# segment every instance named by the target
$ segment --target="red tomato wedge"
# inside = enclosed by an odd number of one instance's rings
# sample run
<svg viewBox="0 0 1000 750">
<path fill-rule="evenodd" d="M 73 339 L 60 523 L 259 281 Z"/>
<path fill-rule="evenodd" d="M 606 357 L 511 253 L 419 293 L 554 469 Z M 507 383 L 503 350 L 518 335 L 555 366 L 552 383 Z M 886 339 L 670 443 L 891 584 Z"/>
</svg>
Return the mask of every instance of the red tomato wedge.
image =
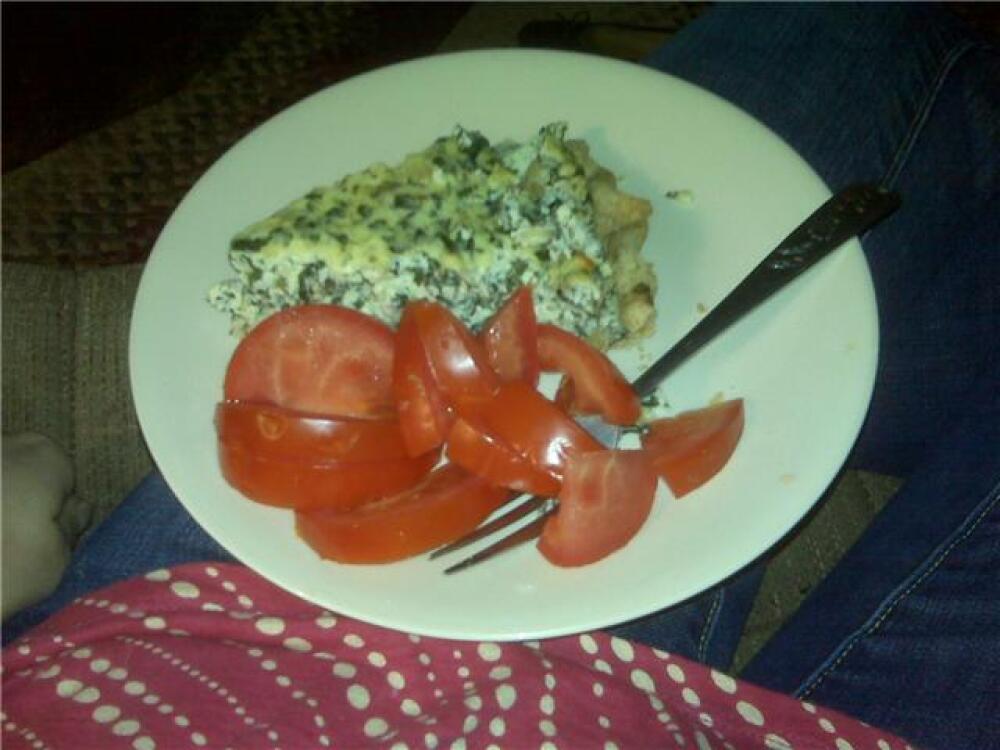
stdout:
<svg viewBox="0 0 1000 750">
<path fill-rule="evenodd" d="M 420 457 L 375 461 L 355 462 L 283 460 L 266 458 L 230 444 L 219 442 L 219 456 L 223 476 L 236 489 L 251 499 L 266 505 L 300 509 L 325 508 L 341 512 L 351 510 L 367 502 L 405 490 L 419 483 L 432 469 L 439 459 L 439 451 L 432 451 Z"/>
<path fill-rule="evenodd" d="M 446 438 L 453 416 L 447 407 L 435 381 L 420 334 L 415 316 L 404 311 L 397 334 L 392 386 L 402 433 L 409 453 L 415 456 L 442 445 Z"/>
<path fill-rule="evenodd" d="M 572 454 L 603 449 L 602 445 L 570 417 L 530 386 L 517 381 L 501 385 L 494 398 L 480 406 L 476 416 L 485 432 L 512 448 L 535 466 L 561 481 L 567 458 Z"/>
<path fill-rule="evenodd" d="M 545 371 L 556 371 L 564 374 L 571 390 L 563 391 L 556 401 L 572 412 L 587 414 L 599 414 L 611 424 L 628 425 L 634 424 L 641 414 L 640 399 L 628 382 L 607 356 L 577 336 L 552 325 L 540 324 L 538 328 L 538 348 L 541 367 Z"/>
<path fill-rule="evenodd" d="M 418 332 L 430 366 L 430 370 L 445 402 L 460 412 L 492 398 L 500 382 L 489 362 L 481 344 L 461 321 L 442 305 L 427 301 L 413 301 L 404 309 L 403 318 L 411 318 Z"/>
<path fill-rule="evenodd" d="M 216 407 L 216 426 L 219 440 L 226 444 L 249 452 L 258 457 L 282 460 L 317 461 L 377 461 L 404 458 L 408 455 L 398 421 L 393 419 L 338 418 L 305 414 L 270 405 L 242 402 L 223 402 Z"/>
<path fill-rule="evenodd" d="M 346 563 L 385 563 L 407 558 L 450 542 L 472 530 L 510 497 L 510 493 L 453 465 L 447 465 L 437 469 L 416 487 L 368 504 L 349 513 L 326 511 L 297 512 L 296 517 L 296 532 L 323 558 Z"/>
<path fill-rule="evenodd" d="M 653 468 L 665 480 L 675 497 L 679 498 L 704 484 L 723 468 L 735 450 L 744 429 L 744 405 L 742 399 L 733 399 L 701 409 L 685 412 L 674 417 L 657 420 L 649 424 L 649 432 L 642 438 L 643 449 L 649 456 Z"/>
<path fill-rule="evenodd" d="M 479 338 L 485 349 L 488 360 L 501 380 L 507 382 L 519 380 L 537 387 L 540 373 L 538 354 L 538 343 L 537 324 L 531 288 L 526 286 L 515 292 L 479 333 Z"/>
<path fill-rule="evenodd" d="M 567 464 L 563 486 L 559 496 L 559 510 L 545 524 L 538 546 L 542 554 L 555 565 L 566 567 L 582 566 L 598 561 L 627 544 L 641 528 L 650 513 L 655 496 L 657 477 L 643 451 L 602 450 L 598 452 L 578 454 L 571 457 Z"/>
<path fill-rule="evenodd" d="M 315 304 L 289 308 L 270 316 L 250 331 L 237 347 L 227 369 L 224 386 L 225 399 L 268 403 L 304 412 L 342 417 L 365 417 L 390 415 L 395 411 L 391 383 L 395 336 L 392 330 L 374 318 L 340 306 Z"/>
<path fill-rule="evenodd" d="M 520 492 L 552 497 L 558 493 L 560 485 L 558 481 L 548 473 L 538 468 L 518 452 L 467 419 L 460 417 L 452 424 L 447 443 L 447 456 L 451 462 L 494 484 Z"/>
</svg>

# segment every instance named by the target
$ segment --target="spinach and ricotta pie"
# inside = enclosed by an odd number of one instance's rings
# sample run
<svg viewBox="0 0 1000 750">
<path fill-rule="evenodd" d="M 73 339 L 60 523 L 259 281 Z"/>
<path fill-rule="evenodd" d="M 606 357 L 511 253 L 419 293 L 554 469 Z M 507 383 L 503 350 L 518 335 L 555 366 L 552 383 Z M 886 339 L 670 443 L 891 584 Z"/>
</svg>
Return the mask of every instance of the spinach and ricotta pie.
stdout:
<svg viewBox="0 0 1000 750">
<path fill-rule="evenodd" d="M 474 329 L 486 321 L 512 292 L 525 283 L 532 286 L 538 319 L 580 334 L 602 348 L 650 333 L 654 317 L 655 274 L 640 252 L 645 241 L 651 209 L 647 201 L 618 190 L 616 178 L 592 159 L 585 141 L 568 139 L 566 123 L 551 123 L 525 142 L 504 141 L 492 145 L 481 133 L 459 128 L 393 167 L 378 163 L 328 186 L 315 188 L 279 211 L 239 232 L 230 243 L 229 260 L 237 276 L 216 285 L 208 292 L 211 305 L 231 315 L 233 333 L 239 336 L 268 315 L 295 304 L 322 302 L 343 304 L 395 325 L 407 300 L 419 298 L 438 300 Z"/>
</svg>

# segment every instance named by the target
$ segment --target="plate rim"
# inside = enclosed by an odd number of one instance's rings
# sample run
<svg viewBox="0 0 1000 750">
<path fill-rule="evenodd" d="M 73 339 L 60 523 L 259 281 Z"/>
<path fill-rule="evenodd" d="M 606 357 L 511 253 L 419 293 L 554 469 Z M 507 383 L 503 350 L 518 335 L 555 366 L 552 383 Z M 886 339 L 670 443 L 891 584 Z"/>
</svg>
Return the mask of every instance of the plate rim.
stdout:
<svg viewBox="0 0 1000 750">
<path fill-rule="evenodd" d="M 674 76 L 639 65 L 580 53 L 542 50 L 486 49 L 443 53 L 406 61 L 362 73 L 317 91 L 266 119 L 229 147 L 199 178 L 178 203 L 157 239 L 142 274 L 132 309 L 128 342 L 129 381 L 141 431 L 155 463 L 173 492 L 202 529 L 251 569 L 280 587 L 320 606 L 331 608 L 331 603 L 321 602 L 305 587 L 242 560 L 228 541 L 228 535 L 207 527 L 199 505 L 192 506 L 177 489 L 183 483 L 174 476 L 172 470 L 163 470 L 150 442 L 149 433 L 155 431 L 144 417 L 146 403 L 140 404 L 136 392 L 143 392 L 143 385 L 137 386 L 137 374 L 142 368 L 135 358 L 142 347 L 137 344 L 144 312 L 140 310 L 146 287 L 152 277 L 149 270 L 162 263 L 167 250 L 161 250 L 161 240 L 182 215 L 182 211 L 206 179 L 240 147 L 244 146 L 264 128 L 272 128 L 292 111 L 329 94 L 330 90 L 347 85 L 360 85 L 371 76 L 391 74 L 395 70 L 459 59 L 498 57 L 583 59 L 587 62 L 634 73 L 638 71 L 671 83 L 693 89 L 716 100 L 727 108 L 737 111 L 787 148 L 823 187 L 828 195 L 829 190 L 811 167 L 777 134 L 746 111 L 708 90 Z M 518 640 L 558 636 L 616 624 L 606 622 L 546 630 L 535 629 L 511 633 L 480 632 L 458 633 L 444 629 L 403 626 L 389 619 L 358 611 L 351 603 L 337 603 L 336 611 L 376 625 L 432 636 L 465 640 Z M 872 352 L 863 407 L 837 466 L 842 466 L 855 442 L 869 410 L 874 388 L 880 338 L 877 303 L 868 265 L 857 239 L 852 239 L 850 248 L 861 261 L 869 287 Z M 823 496 L 821 491 L 794 521 L 753 557 L 707 585 L 670 604 L 657 607 L 653 611 L 680 604 L 730 577 L 764 555 L 802 523 Z M 827 489 L 837 477 L 836 471 L 823 485 Z M 632 614 L 615 622 L 625 622 L 640 615 Z"/>
</svg>

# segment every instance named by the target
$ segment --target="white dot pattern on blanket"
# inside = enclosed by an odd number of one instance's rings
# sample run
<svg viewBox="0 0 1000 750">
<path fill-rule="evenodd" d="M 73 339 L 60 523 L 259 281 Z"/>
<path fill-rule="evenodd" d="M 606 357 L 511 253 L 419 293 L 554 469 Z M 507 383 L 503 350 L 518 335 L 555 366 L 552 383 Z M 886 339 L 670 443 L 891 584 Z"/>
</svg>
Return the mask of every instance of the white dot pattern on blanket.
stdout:
<svg viewBox="0 0 1000 750">
<path fill-rule="evenodd" d="M 680 683 L 684 683 L 686 679 L 683 669 L 677 663 L 669 663 L 666 669 L 667 675 L 675 682 Z"/>
<path fill-rule="evenodd" d="M 736 704 L 737 711 L 744 720 L 749 723 L 758 726 L 764 726 L 764 717 L 761 711 L 754 705 L 746 701 L 742 700 Z"/>
<path fill-rule="evenodd" d="M 290 637 L 285 639 L 283 643 L 284 647 L 290 650 L 298 652 L 309 652 L 312 648 L 312 644 L 304 638 L 298 637 Z"/>
<path fill-rule="evenodd" d="M 73 679 L 64 679 L 59 682 L 56 687 L 57 695 L 64 698 L 69 697 L 80 691 L 83 687 L 82 683 Z"/>
<path fill-rule="evenodd" d="M 363 686 L 356 684 L 352 684 L 347 690 L 347 697 L 350 705 L 356 709 L 361 710 L 367 709 L 371 701 L 369 691 Z"/>
<path fill-rule="evenodd" d="M 654 681 L 648 672 L 640 668 L 634 668 L 630 674 L 630 682 L 638 689 L 647 693 L 652 693 L 656 688 Z"/>
<path fill-rule="evenodd" d="M 121 715 L 121 710 L 117 706 L 109 705 L 102 705 L 93 710 L 92 717 L 97 723 L 108 723 L 116 720 Z"/>
<path fill-rule="evenodd" d="M 127 719 L 115 723 L 112 727 L 112 731 L 115 735 L 122 736 L 131 736 L 137 733 L 141 727 L 140 723 L 133 719 Z"/>
<path fill-rule="evenodd" d="M 500 646 L 494 643 L 480 643 L 477 648 L 477 652 L 482 660 L 489 662 L 494 662 L 500 659 L 502 654 L 502 650 Z"/>
<path fill-rule="evenodd" d="M 146 691 L 146 687 L 144 683 L 139 681 L 129 681 L 124 686 L 124 691 L 128 694 L 134 696 L 142 695 Z"/>
<path fill-rule="evenodd" d="M 264 616 L 256 620 L 255 626 L 258 631 L 266 635 L 278 635 L 285 631 L 285 622 L 279 617 Z"/>
<path fill-rule="evenodd" d="M 539 701 L 539 708 L 543 714 L 551 716 L 555 710 L 555 702 L 553 696 L 550 694 L 544 694 Z"/>
<path fill-rule="evenodd" d="M 683 747 L 721 750 L 750 747 L 778 750 L 812 746 L 803 738 L 823 736 L 833 750 L 902 750 L 872 731 L 864 743 L 855 736 L 857 722 L 836 718 L 837 726 L 813 706 L 786 701 L 783 713 L 769 708 L 775 698 L 718 671 L 599 632 L 518 644 L 456 642 L 387 631 L 304 604 L 229 565 L 212 577 L 203 566 L 191 566 L 137 582 L 152 594 L 136 599 L 109 593 L 103 616 L 126 633 L 118 639 L 80 638 L 72 631 L 13 645 L 31 669 L 7 668 L 10 678 L 28 674 L 33 683 L 67 699 L 62 705 L 85 721 L 77 725 L 120 735 L 135 750 L 181 747 L 240 747 L 235 739 L 249 728 L 268 736 L 269 747 L 330 747 L 339 739 L 345 746 L 420 747 L 565 747 L 579 728 L 586 732 L 594 747 L 621 748 L 669 743 L 672 737 Z M 260 604 L 247 621 L 211 614 L 202 607 L 213 599 L 235 610 L 240 597 Z M 51 648 L 59 664 L 36 664 L 36 656 L 46 656 L 42 643 Z M 128 603 L 129 616 L 113 615 L 110 602 Z M 249 690 L 268 698 L 260 703 L 237 697 Z M 174 621 L 183 623 L 191 638 L 174 637 Z M 224 648 L 209 649 L 212 628 Z M 786 720 L 799 716 L 797 729 L 786 731 Z M 228 652 L 237 658 L 226 664 L 218 656 Z M 327 732 L 337 716 L 337 738 Z"/>
<path fill-rule="evenodd" d="M 388 724 L 383 718 L 375 716 L 369 719 L 365 722 L 363 731 L 367 737 L 379 737 L 385 734 L 388 730 Z"/>
<path fill-rule="evenodd" d="M 711 679 L 716 686 L 725 693 L 732 694 L 736 692 L 736 683 L 734 679 L 728 675 L 719 672 L 713 669 L 710 672 Z"/>
<path fill-rule="evenodd" d="M 682 691 L 682 697 L 685 702 L 686 703 L 694 707 L 698 707 L 702 704 L 699 696 L 691 687 L 685 687 Z"/>
<path fill-rule="evenodd" d="M 496 688 L 495 694 L 496 700 L 499 706 L 502 710 L 508 710 L 515 704 L 517 697 L 517 692 L 515 688 L 508 684 L 503 684 Z"/>
<path fill-rule="evenodd" d="M 348 662 L 336 662 L 331 670 L 334 675 L 342 679 L 351 679 L 357 674 L 357 668 L 352 664 Z"/>
<path fill-rule="evenodd" d="M 199 588 L 195 585 L 187 581 L 176 581 L 169 586 L 176 596 L 189 599 L 197 598 L 200 594 Z"/>
<path fill-rule="evenodd" d="M 329 629 L 334 627 L 338 620 L 332 615 L 328 613 L 324 613 L 315 619 L 316 625 L 324 629 Z"/>
<path fill-rule="evenodd" d="M 397 690 L 404 688 L 406 684 L 406 680 L 402 674 L 395 670 L 389 672 L 386 677 L 387 681 L 391 687 Z"/>
<path fill-rule="evenodd" d="M 88 704 L 97 702 L 100 698 L 101 694 L 99 690 L 92 686 L 88 686 L 73 695 L 73 700 L 79 703 Z"/>
<path fill-rule="evenodd" d="M 611 643 L 612 650 L 619 660 L 626 662 L 632 662 L 634 659 L 634 650 L 632 646 L 629 642 L 617 637 L 612 637 Z"/>
<path fill-rule="evenodd" d="M 505 680 L 510 678 L 512 674 L 512 669 L 506 665 L 501 665 L 494 667 L 490 670 L 489 675 L 490 679 L 495 680 Z"/>
<path fill-rule="evenodd" d="M 98 673 L 105 673 L 110 667 L 110 663 L 107 659 L 99 658 L 91 661 L 90 666 L 91 671 Z"/>
</svg>

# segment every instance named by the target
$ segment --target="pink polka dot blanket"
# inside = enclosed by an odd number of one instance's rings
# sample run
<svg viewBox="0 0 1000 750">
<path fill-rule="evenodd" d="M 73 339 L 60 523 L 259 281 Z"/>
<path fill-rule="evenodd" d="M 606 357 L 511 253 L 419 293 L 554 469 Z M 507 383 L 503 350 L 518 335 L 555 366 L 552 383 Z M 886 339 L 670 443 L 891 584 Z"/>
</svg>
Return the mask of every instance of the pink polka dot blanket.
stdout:
<svg viewBox="0 0 1000 750">
<path fill-rule="evenodd" d="M 750 685 L 676 656 L 597 632 L 536 642 L 496 643 L 442 640 L 387 630 L 332 613 L 300 600 L 238 565 L 190 564 L 120 583 L 79 600 L 3 650 L 2 747 L 145 750 L 184 748 L 387 748 L 569 748 L 763 748 L 900 749 L 908 747 L 903 740 L 835 712 Z"/>
</svg>

